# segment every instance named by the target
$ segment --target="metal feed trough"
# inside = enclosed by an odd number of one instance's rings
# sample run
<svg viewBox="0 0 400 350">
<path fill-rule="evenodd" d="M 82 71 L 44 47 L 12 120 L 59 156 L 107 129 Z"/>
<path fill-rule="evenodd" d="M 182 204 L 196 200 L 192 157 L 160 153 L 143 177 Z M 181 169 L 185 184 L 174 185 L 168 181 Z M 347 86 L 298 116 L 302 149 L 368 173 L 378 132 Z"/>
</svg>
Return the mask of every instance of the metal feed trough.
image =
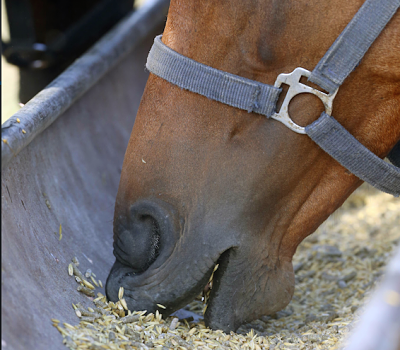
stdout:
<svg viewBox="0 0 400 350">
<path fill-rule="evenodd" d="M 68 264 L 73 256 L 85 261 L 104 283 L 114 259 L 112 253 L 112 224 L 114 204 L 124 155 L 136 113 L 148 74 L 144 69 L 144 64 L 155 35 L 162 32 L 168 5 L 167 0 L 148 0 L 146 4 L 123 20 L 91 49 L 50 85 L 42 91 L 2 126 L 2 349 L 65 349 L 61 335 L 52 325 L 51 317 L 76 324 L 76 317 L 71 306 L 72 300 L 89 306 L 88 299 L 76 291 L 76 285 L 66 278 Z M 348 348 L 354 350 L 379 349 L 392 350 L 400 348 L 400 306 L 393 293 L 400 293 L 400 251 L 392 261 L 385 278 L 366 310 Z"/>
</svg>

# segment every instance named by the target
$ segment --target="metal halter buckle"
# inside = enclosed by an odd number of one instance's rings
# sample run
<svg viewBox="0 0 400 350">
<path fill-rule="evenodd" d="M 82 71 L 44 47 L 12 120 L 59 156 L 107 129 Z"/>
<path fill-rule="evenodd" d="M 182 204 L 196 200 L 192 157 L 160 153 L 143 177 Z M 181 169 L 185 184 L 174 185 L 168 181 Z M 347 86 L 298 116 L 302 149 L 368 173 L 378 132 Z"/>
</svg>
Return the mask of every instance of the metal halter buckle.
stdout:
<svg viewBox="0 0 400 350">
<path fill-rule="evenodd" d="M 331 94 L 327 94 L 306 85 L 300 83 L 301 76 L 309 77 L 312 73 L 305 69 L 298 67 L 293 72 L 286 74 L 279 74 L 275 82 L 274 87 L 280 88 L 282 84 L 288 84 L 289 88 L 279 111 L 270 117 L 281 122 L 296 133 L 305 134 L 305 127 L 300 126 L 293 122 L 289 115 L 288 107 L 290 102 L 293 97 L 301 93 L 310 93 L 320 98 L 320 99 L 324 105 L 326 113 L 331 116 L 333 101 L 337 93 L 338 89 Z"/>
</svg>

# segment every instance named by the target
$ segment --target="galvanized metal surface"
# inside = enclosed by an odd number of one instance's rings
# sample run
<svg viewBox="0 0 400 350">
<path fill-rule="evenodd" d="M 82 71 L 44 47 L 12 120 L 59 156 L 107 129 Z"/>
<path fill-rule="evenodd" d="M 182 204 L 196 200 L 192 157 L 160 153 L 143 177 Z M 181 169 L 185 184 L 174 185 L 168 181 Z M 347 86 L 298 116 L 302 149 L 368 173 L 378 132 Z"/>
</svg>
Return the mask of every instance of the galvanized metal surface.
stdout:
<svg viewBox="0 0 400 350">
<path fill-rule="evenodd" d="M 123 158 L 141 96 L 148 76 L 144 68 L 146 58 L 154 37 L 162 32 L 169 1 L 151 1 L 118 26 L 73 66 L 10 119 L 2 133 L 2 147 L 2 204 L 2 349 L 65 349 L 61 335 L 52 325 L 51 318 L 57 318 L 66 322 L 74 322 L 76 317 L 70 303 L 81 301 L 85 305 L 89 300 L 76 291 L 76 286 L 66 278 L 68 261 L 76 255 L 84 268 L 92 267 L 104 283 L 113 262 L 112 249 L 112 228 L 113 210 Z M 62 239 L 58 240 L 60 223 L 62 228 Z"/>
</svg>

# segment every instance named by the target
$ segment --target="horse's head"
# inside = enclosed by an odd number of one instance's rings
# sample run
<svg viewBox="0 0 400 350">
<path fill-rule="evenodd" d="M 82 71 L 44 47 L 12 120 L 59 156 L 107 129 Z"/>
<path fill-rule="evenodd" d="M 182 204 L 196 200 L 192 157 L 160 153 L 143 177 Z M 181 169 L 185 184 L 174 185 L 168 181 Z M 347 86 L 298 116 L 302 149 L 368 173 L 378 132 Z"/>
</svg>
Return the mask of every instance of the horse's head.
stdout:
<svg viewBox="0 0 400 350">
<path fill-rule="evenodd" d="M 107 294 L 111 300 L 117 300 L 119 286 L 124 286 L 126 300 L 130 309 L 170 313 L 188 304 L 204 287 L 218 262 L 205 319 L 209 326 L 227 331 L 235 329 L 243 323 L 283 308 L 291 299 L 294 287 L 294 277 L 291 260 L 298 244 L 318 227 L 361 183 L 306 136 L 295 133 L 277 121 L 225 105 L 180 88 L 151 74 L 145 90 L 125 157 L 115 209 L 114 228 L 114 253 L 117 259 L 107 282 Z M 278 74 L 291 72 L 296 66 L 312 70 L 361 5 L 361 1 L 217 1 L 172 1 L 162 40 L 167 46 L 188 57 L 215 68 L 264 83 L 273 85 Z M 384 157 L 399 139 L 400 91 L 400 62 L 397 48 L 400 44 L 400 17 L 398 13 L 375 42 L 359 66 L 341 87 L 334 103 L 334 117 L 362 143 L 380 157 Z M 312 95 L 304 94 L 293 99 L 289 107 L 290 114 L 298 124 L 307 125 L 316 119 L 323 110 L 321 102 Z M 157 304 L 164 304 L 167 310 L 159 309 Z"/>
</svg>

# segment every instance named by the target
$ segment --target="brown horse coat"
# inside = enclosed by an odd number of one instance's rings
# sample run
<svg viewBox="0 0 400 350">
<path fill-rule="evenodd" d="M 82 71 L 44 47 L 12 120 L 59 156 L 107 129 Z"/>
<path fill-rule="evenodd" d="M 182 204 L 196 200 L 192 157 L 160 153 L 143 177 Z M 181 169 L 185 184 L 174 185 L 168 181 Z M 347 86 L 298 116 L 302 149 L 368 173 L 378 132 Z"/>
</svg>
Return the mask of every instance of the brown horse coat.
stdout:
<svg viewBox="0 0 400 350">
<path fill-rule="evenodd" d="M 154 311 L 159 303 L 167 306 L 166 314 L 183 306 L 199 293 L 206 283 L 216 263 L 221 264 L 215 275 L 213 288 L 205 317 L 207 325 L 228 331 L 263 315 L 275 312 L 287 305 L 293 294 L 294 278 L 291 260 L 299 243 L 316 229 L 362 183 L 305 136 L 294 133 L 278 122 L 254 113 L 248 113 L 181 89 L 155 76 L 150 74 L 125 157 L 115 209 L 114 228 L 114 250 L 117 260 L 108 278 L 107 293 L 112 300 L 117 298 L 119 285 L 124 286 L 129 308 Z M 291 72 L 296 66 L 312 70 L 361 5 L 362 1 L 251 0 L 214 1 L 172 0 L 162 41 L 167 45 L 183 55 L 215 68 L 264 83 L 273 85 L 278 74 Z M 400 13 L 397 13 L 374 43 L 360 64 L 340 88 L 333 105 L 334 117 L 355 137 L 379 157 L 385 157 L 400 138 Z M 305 94 L 294 98 L 289 107 L 290 115 L 299 125 L 307 125 L 316 119 L 323 110 L 321 102 L 313 96 Z"/>
</svg>

